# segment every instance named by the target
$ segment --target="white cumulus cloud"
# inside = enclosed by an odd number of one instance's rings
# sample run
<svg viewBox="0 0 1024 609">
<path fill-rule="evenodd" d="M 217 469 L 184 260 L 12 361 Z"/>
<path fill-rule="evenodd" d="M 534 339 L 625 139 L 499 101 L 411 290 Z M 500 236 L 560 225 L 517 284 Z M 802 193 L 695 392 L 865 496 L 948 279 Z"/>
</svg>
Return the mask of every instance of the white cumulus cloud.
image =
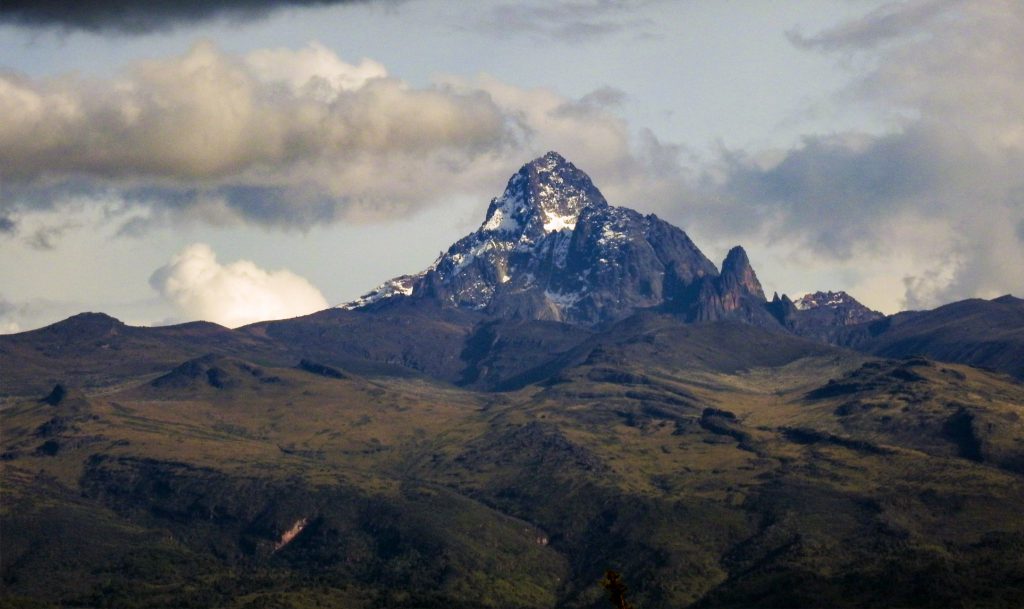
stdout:
<svg viewBox="0 0 1024 609">
<path fill-rule="evenodd" d="M 148 209 L 155 218 L 216 214 L 221 220 L 305 227 L 339 219 L 349 208 L 392 206 L 410 208 L 439 191 L 437 176 L 459 174 L 458 168 L 502 149 L 513 139 L 508 118 L 485 92 L 434 86 L 416 88 L 389 76 L 384 66 L 366 58 L 352 65 L 317 42 L 299 50 L 262 49 L 243 56 L 224 52 L 211 42 L 199 42 L 183 55 L 133 62 L 112 79 L 88 79 L 73 75 L 37 79 L 0 69 L 0 181 L 5 185 L 0 198 L 0 229 L 13 227 L 9 220 L 34 209 L 58 207 L 79 195 L 118 194 L 130 206 Z M 396 179 L 384 169 L 404 170 L 405 179 Z"/>
<path fill-rule="evenodd" d="M 521 88 L 484 74 L 476 78 L 439 77 L 433 85 L 415 87 L 389 74 L 385 66 L 368 58 L 349 63 L 318 41 L 299 49 L 271 48 L 235 55 L 203 40 L 181 55 L 132 62 L 110 78 L 90 79 L 71 74 L 40 79 L 0 69 L 0 118 L 0 154 L 0 234 L 14 234 L 25 215 L 66 208 L 74 203 L 117 199 L 124 233 L 138 234 L 154 226 L 182 221 L 223 225 L 249 223 L 269 227 L 302 228 L 342 221 L 387 220 L 467 194 L 486 201 L 518 165 L 553 148 L 598 176 L 610 195 L 643 201 L 666 190 L 664 176 L 654 175 L 644 156 L 651 136 L 642 137 L 638 154 L 629 125 L 617 112 L 625 93 L 606 86 L 575 100 L 547 88 Z"/>
<path fill-rule="evenodd" d="M 249 261 L 241 260 L 222 265 L 209 245 L 196 243 L 188 246 L 172 258 L 168 264 L 156 270 L 150 278 L 150 284 L 166 299 L 172 303 L 188 318 L 208 320 L 229 327 L 237 327 L 258 321 L 293 317 L 321 310 L 328 306 L 321 292 L 306 279 L 285 269 L 268 271 Z"/>
<path fill-rule="evenodd" d="M 388 77 L 387 69 L 381 64 L 365 57 L 358 64 L 347 63 L 322 44 L 314 41 L 304 49 L 294 50 L 285 48 L 256 50 L 248 54 L 245 59 L 256 77 L 265 82 L 286 83 L 297 94 L 308 92 L 318 93 L 324 100 L 333 101 L 343 91 L 353 91 L 362 88 L 368 81 Z"/>
</svg>

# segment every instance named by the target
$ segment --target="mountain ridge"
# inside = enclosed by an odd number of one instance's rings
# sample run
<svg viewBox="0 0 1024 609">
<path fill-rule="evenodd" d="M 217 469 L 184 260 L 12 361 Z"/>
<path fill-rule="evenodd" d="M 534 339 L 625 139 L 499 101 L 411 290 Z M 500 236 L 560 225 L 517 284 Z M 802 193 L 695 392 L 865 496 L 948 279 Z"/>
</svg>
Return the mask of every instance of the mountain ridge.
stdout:
<svg viewBox="0 0 1024 609">
<path fill-rule="evenodd" d="M 688 324 L 734 320 L 832 345 L 887 356 L 926 355 L 943 360 L 985 366 L 1024 379 L 1024 339 L 1014 333 L 1023 301 L 1007 294 L 984 307 L 997 318 L 1006 318 L 997 333 L 957 331 L 955 319 L 943 322 L 945 307 L 930 312 L 906 312 L 887 317 L 869 309 L 845 292 L 819 291 L 794 300 L 776 293 L 769 301 L 743 246 L 732 247 L 719 270 L 682 230 L 654 216 L 610 205 L 588 175 L 554 151 L 523 165 L 508 181 L 502 194 L 491 200 L 479 229 L 457 241 L 423 272 L 397 277 L 350 303 L 295 319 L 261 322 L 233 331 L 204 321 L 156 329 L 149 335 L 100 313 L 82 314 L 40 330 L 38 345 L 47 345 L 41 353 L 22 352 L 12 384 L 24 386 L 36 377 L 35 391 L 61 380 L 46 371 L 48 354 L 57 354 L 65 342 L 89 338 L 95 360 L 82 366 L 93 371 L 90 384 L 101 378 L 102 362 L 118 364 L 133 347 L 165 335 L 175 343 L 175 357 L 197 357 L 213 351 L 208 346 L 220 341 L 233 346 L 216 352 L 228 356 L 257 349 L 265 363 L 280 365 L 305 358 L 344 369 L 389 375 L 418 374 L 456 384 L 476 384 L 489 377 L 507 379 L 478 369 L 491 360 L 509 365 L 508 354 L 497 353 L 530 335 L 532 344 L 560 350 L 581 333 L 546 326 L 552 337 L 539 337 L 536 328 L 523 326 L 508 335 L 517 322 L 554 322 L 600 331 L 643 311 L 666 314 Z M 488 344 L 490 328 L 498 329 L 507 342 Z M 959 336 L 953 343 L 935 336 L 917 337 L 918 331 Z M 540 366 L 543 361 L 518 348 L 519 357 Z M 141 366 L 152 358 L 142 352 L 130 365 Z M 21 334 L 13 335 L 8 349 L 17 352 Z M 147 365 L 152 372 L 172 360 L 162 359 Z M 973 325 L 986 324 L 983 314 Z"/>
<path fill-rule="evenodd" d="M 233 330 L 204 322 L 142 329 L 101 314 L 82 314 L 38 330 L 0 337 L 0 465 L 5 503 L 0 512 L 0 606 L 306 608 L 311 606 L 514 609 L 591 609 L 604 604 L 597 581 L 608 568 L 624 573 L 637 606 L 653 609 L 765 607 L 938 607 L 970 605 L 1016 609 L 1024 595 L 1024 524 L 1019 515 L 1024 496 L 1024 301 L 1006 296 L 879 318 L 846 294 L 822 292 L 794 302 L 784 295 L 768 300 L 744 249 L 732 248 L 719 271 L 678 227 L 597 198 L 573 167 L 560 168 L 576 182 L 574 205 L 560 205 L 544 164 L 511 181 L 512 196 L 494 199 L 480 231 L 448 249 L 444 265 L 392 281 L 383 296 L 297 318 L 256 323 Z M 548 198 L 530 209 L 508 203 Z"/>
<path fill-rule="evenodd" d="M 557 321 L 592 327 L 615 322 L 642 310 L 662 310 L 689 322 L 737 319 L 759 326 L 775 328 L 828 343 L 842 344 L 848 327 L 878 321 L 885 316 L 866 307 L 844 291 L 808 293 L 794 301 L 784 294 L 769 301 L 743 246 L 730 249 L 719 271 L 683 230 L 652 215 L 643 215 L 630 208 L 611 206 L 587 174 L 553 150 L 545 154 L 523 165 L 509 180 L 503 193 L 491 200 L 480 228 L 452 244 L 434 263 L 419 273 L 399 276 L 339 308 L 353 311 L 402 299 L 433 300 L 441 305 L 474 310 L 496 319 L 529 319 Z"/>
</svg>

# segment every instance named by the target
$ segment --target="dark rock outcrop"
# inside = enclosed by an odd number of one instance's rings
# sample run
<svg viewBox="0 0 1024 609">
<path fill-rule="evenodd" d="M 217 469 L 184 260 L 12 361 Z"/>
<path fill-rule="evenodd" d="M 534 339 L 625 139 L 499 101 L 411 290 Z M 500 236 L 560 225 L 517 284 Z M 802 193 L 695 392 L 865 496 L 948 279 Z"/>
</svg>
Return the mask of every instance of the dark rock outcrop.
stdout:
<svg viewBox="0 0 1024 609">
<path fill-rule="evenodd" d="M 715 321 L 729 319 L 734 319 L 765 327 L 778 327 L 778 322 L 768 309 L 763 290 L 744 249 L 737 245 L 729 251 L 726 258 L 723 262 L 721 274 L 702 278 L 695 295 L 689 299 L 689 306 L 686 316 L 689 321 Z"/>
</svg>

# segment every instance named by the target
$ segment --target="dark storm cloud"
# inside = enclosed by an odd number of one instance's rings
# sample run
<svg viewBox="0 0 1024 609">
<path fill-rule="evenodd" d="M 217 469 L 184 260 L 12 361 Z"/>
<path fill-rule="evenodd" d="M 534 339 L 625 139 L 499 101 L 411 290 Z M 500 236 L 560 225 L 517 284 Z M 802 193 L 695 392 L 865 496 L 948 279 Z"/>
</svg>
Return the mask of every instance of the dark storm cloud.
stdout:
<svg viewBox="0 0 1024 609">
<path fill-rule="evenodd" d="M 155 227 L 180 222 L 184 220 L 218 226 L 246 223 L 269 228 L 303 229 L 336 221 L 349 202 L 325 195 L 314 190 L 305 192 L 281 186 L 228 185 L 208 188 L 171 188 L 147 187 L 127 190 L 122 193 L 126 212 L 144 211 L 143 215 L 130 214 L 118 231 L 120 235 L 139 237 Z"/>
<path fill-rule="evenodd" d="M 765 168 L 750 159 L 736 155 L 726 155 L 727 179 L 723 190 L 746 209 L 724 219 L 728 224 L 747 223 L 749 230 L 757 230 L 770 218 L 781 220 L 781 232 L 790 237 L 804 235 L 808 244 L 826 254 L 842 258 L 850 256 L 854 246 L 873 236 L 879 223 L 886 222 L 909 206 L 938 206 L 942 202 L 931 196 L 943 177 L 953 177 L 943 169 L 957 164 L 957 150 L 926 129 L 914 128 L 905 132 L 878 137 L 835 136 L 806 138 L 801 146 L 786 153 L 780 162 Z"/>
<path fill-rule="evenodd" d="M 6 0 L 0 3 L 0 21 L 29 27 L 51 27 L 99 32 L 114 32 L 128 34 L 141 34 L 170 29 L 174 27 L 220 17 L 246 20 L 260 18 L 277 9 L 361 3 L 373 1 L 392 5 L 398 0 L 146 0 Z"/>
</svg>

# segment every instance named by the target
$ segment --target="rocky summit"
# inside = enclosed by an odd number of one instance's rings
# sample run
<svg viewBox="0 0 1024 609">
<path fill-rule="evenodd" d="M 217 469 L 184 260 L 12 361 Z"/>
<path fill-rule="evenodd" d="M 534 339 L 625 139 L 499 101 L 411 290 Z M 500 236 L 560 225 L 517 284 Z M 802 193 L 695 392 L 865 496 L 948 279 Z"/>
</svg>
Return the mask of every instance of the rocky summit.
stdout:
<svg viewBox="0 0 1024 609">
<path fill-rule="evenodd" d="M 720 272 L 682 230 L 657 217 L 610 205 L 588 175 L 554 151 L 525 164 L 509 181 L 503 193 L 491 201 L 480 229 L 456 242 L 425 271 L 392 279 L 342 308 L 357 309 L 397 298 L 429 299 L 451 306 L 471 309 L 508 319 L 552 320 L 590 326 L 620 320 L 642 309 L 658 308 L 675 312 L 690 320 L 714 320 L 736 317 L 762 324 L 776 323 L 768 313 L 760 284 L 743 248 L 732 249 Z"/>
<path fill-rule="evenodd" d="M 834 324 L 848 326 L 877 320 L 884 317 L 881 313 L 872 310 L 862 304 L 850 295 L 843 291 L 830 291 L 824 292 L 819 291 L 805 295 L 793 303 L 796 309 L 803 312 L 808 316 L 827 318 Z"/>
</svg>

